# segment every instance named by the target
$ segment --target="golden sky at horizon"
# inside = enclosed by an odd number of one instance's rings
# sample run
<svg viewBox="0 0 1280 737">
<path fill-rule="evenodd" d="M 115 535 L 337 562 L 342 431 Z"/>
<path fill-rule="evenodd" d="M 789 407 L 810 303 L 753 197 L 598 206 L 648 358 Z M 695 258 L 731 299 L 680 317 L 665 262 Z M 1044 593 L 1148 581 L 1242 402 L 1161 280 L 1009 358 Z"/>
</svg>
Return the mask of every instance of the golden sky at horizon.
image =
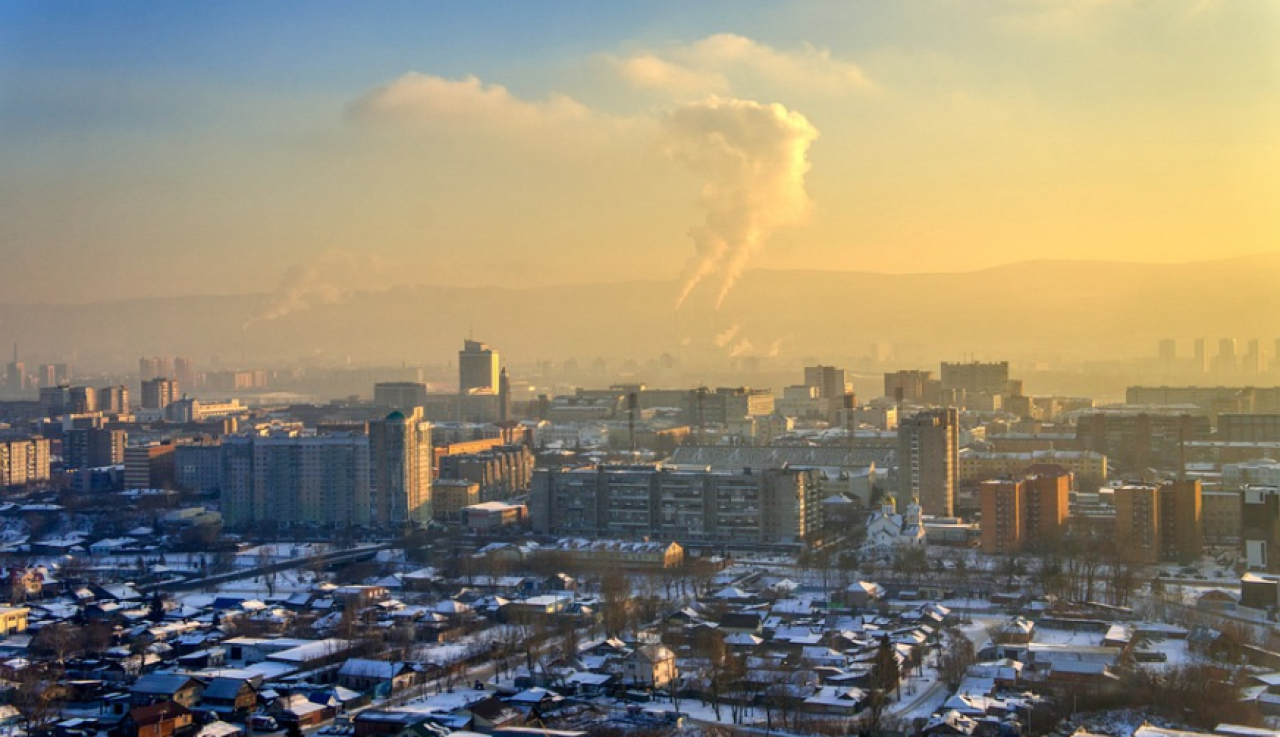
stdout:
<svg viewBox="0 0 1280 737">
<path fill-rule="evenodd" d="M 0 10 L 0 260 L 0 300 L 11 301 L 270 291 L 287 272 L 318 293 L 410 283 L 521 285 L 638 279 L 683 280 L 688 289 L 722 293 L 743 268 L 820 268 L 892 272 L 961 271 L 1042 258 L 1180 262 L 1280 250 L 1280 3 L 1198 0 L 935 0 L 897 3 L 661 4 L 615 10 L 581 3 L 483 3 L 450 9 L 398 3 L 361 9 L 323 4 L 306 15 L 235 2 L 214 9 L 149 6 L 83 9 L 66 3 L 19 3 Z"/>
</svg>

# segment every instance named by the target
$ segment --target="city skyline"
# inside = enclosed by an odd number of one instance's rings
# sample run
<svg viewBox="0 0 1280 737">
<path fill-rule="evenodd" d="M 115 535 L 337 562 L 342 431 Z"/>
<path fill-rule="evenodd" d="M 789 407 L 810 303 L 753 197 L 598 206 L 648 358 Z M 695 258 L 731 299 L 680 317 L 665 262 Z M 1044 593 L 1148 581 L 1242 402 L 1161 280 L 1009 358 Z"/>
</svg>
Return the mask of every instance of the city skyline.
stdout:
<svg viewBox="0 0 1280 737">
<path fill-rule="evenodd" d="M 1239 0 L 819 0 L 593 3 L 584 0 L 360 3 L 0 1 L 0 618 L 4 737 L 745 737 L 1280 737 L 1280 144 L 1280 2 Z"/>
</svg>

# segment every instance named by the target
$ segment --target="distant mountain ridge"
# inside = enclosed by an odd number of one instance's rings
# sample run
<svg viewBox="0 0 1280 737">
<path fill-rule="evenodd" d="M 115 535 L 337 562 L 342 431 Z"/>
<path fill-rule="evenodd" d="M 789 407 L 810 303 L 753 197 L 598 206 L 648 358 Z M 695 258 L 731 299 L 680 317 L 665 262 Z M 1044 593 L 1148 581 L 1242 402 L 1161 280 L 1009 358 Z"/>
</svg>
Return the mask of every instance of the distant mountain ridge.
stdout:
<svg viewBox="0 0 1280 737">
<path fill-rule="evenodd" d="M 376 362 L 442 363 L 453 357 L 462 336 L 473 333 L 516 360 L 608 357 L 644 359 L 662 354 L 713 355 L 737 350 L 739 355 L 828 356 L 862 355 L 871 343 L 910 343 L 938 354 L 979 353 L 988 358 L 1004 353 L 1110 357 L 1152 353 L 1158 337 L 1261 338 L 1269 348 L 1280 333 L 1280 253 L 1182 264 L 1158 264 L 1035 260 L 967 272 L 888 274 L 852 271 L 747 271 L 717 312 L 710 308 L 708 295 L 698 290 L 678 315 L 674 309 L 676 282 L 644 281 L 527 287 L 397 286 L 385 291 L 354 293 L 336 303 L 314 305 L 271 320 L 253 321 L 267 312 L 277 297 L 269 294 L 126 299 L 84 304 L 0 304 L 0 346 L 18 342 L 28 363 L 70 358 L 130 365 L 141 354 L 189 355 L 201 362 L 216 354 L 226 362 L 258 364 L 310 357 Z"/>
</svg>

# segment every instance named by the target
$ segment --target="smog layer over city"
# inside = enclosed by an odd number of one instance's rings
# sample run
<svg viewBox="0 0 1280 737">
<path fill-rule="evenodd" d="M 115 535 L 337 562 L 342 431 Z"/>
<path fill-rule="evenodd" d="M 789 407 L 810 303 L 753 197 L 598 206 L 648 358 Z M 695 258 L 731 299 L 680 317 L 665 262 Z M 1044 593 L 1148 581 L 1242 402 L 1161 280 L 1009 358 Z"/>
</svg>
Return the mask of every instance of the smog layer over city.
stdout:
<svg viewBox="0 0 1280 737">
<path fill-rule="evenodd" d="M 93 2 L 0 0 L 0 732 L 6 737 L 533 737 L 1280 737 L 1280 4 L 1269 0 L 814 0 L 674 2 Z"/>
</svg>

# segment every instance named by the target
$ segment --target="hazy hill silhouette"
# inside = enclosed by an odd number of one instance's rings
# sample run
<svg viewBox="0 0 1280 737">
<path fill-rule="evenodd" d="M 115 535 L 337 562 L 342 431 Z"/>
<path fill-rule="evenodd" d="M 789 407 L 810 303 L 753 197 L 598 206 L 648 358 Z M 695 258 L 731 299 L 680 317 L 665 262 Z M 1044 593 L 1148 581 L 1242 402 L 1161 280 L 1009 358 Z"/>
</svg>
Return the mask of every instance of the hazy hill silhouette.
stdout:
<svg viewBox="0 0 1280 737">
<path fill-rule="evenodd" d="M 695 293 L 678 317 L 673 309 L 677 286 L 674 282 L 638 281 L 518 288 L 405 285 L 384 291 L 354 293 L 339 302 L 312 306 L 272 320 L 250 321 L 267 312 L 276 297 L 265 295 L 133 299 L 85 304 L 0 304 L 0 341 L 20 343 L 29 363 L 74 355 L 89 363 L 111 360 L 127 367 L 141 354 L 189 355 L 201 361 L 214 354 L 234 365 L 243 354 L 250 364 L 309 357 L 333 360 L 442 363 L 449 360 L 469 331 L 518 360 L 600 356 L 648 358 L 665 352 L 730 350 L 736 343 L 743 354 L 762 354 L 776 343 L 785 357 L 859 355 L 871 341 L 925 344 L 933 354 L 979 353 L 988 358 L 1003 353 L 1109 357 L 1151 354 L 1158 337 L 1259 337 L 1268 347 L 1280 333 L 1280 254 L 1272 254 L 1185 264 L 1118 263 L 1091 261 L 1030 261 L 964 273 L 883 274 L 866 272 L 757 270 L 746 273 L 717 314 L 708 307 L 709 294 Z M 721 348 L 712 346 L 714 334 L 738 325 L 737 337 Z"/>
</svg>

